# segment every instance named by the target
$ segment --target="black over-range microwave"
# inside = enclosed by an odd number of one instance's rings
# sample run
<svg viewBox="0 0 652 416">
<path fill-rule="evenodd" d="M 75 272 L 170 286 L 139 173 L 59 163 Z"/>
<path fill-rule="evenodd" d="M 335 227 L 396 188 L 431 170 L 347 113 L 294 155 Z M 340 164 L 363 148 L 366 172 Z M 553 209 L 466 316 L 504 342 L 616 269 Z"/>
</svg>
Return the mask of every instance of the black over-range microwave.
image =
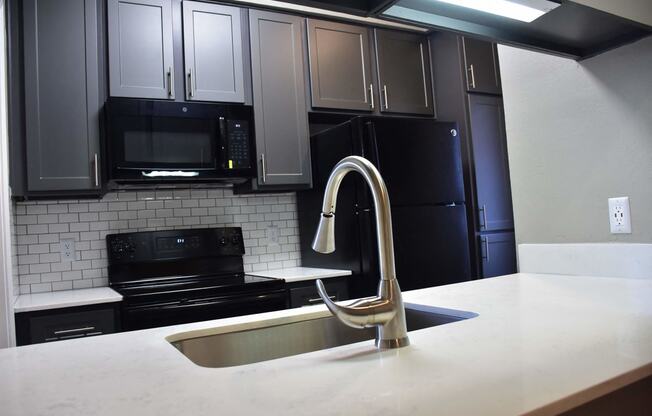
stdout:
<svg viewBox="0 0 652 416">
<path fill-rule="evenodd" d="M 193 182 L 217 182 L 240 183 L 255 176 L 255 164 L 253 111 L 252 106 L 219 104 L 176 102 L 111 97 L 105 104 L 105 127 L 106 173 L 110 184 L 182 183 Z"/>
</svg>

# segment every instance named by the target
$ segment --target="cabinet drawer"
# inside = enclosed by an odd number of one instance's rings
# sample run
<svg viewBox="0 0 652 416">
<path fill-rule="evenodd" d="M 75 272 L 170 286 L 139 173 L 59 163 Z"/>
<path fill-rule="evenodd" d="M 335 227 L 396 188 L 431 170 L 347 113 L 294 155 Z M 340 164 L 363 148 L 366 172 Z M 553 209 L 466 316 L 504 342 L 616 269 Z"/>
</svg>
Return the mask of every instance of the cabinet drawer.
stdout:
<svg viewBox="0 0 652 416">
<path fill-rule="evenodd" d="M 17 345 L 24 345 L 48 342 L 99 335 L 117 332 L 116 307 L 112 306 L 67 308 L 41 311 L 16 313 Z"/>
<path fill-rule="evenodd" d="M 306 306 L 310 306 L 323 303 L 317 291 L 314 280 L 297 287 L 292 287 L 289 289 L 290 295 L 290 307 L 293 308 Z M 348 286 L 346 281 L 342 281 L 332 282 L 324 281 L 327 292 L 333 301 L 338 301 L 348 299 Z"/>
</svg>

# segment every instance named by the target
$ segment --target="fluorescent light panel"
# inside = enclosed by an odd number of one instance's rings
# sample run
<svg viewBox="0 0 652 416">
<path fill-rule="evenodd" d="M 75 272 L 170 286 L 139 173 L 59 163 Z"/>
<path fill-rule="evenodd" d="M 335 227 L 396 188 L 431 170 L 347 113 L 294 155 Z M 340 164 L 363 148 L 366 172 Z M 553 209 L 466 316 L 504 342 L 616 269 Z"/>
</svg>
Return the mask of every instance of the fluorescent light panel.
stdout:
<svg viewBox="0 0 652 416">
<path fill-rule="evenodd" d="M 433 0 L 445 3 L 472 9 L 517 20 L 529 23 L 535 20 L 544 14 L 559 6 L 560 4 L 544 0 Z"/>
</svg>

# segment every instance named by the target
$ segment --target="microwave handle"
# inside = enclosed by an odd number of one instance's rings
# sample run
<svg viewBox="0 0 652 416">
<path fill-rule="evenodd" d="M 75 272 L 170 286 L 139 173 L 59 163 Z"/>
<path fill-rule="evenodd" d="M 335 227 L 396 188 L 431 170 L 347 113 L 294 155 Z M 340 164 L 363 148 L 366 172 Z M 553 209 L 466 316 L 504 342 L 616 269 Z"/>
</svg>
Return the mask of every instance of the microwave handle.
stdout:
<svg viewBox="0 0 652 416">
<path fill-rule="evenodd" d="M 223 117 L 219 117 L 220 146 L 220 152 L 221 164 L 222 168 L 226 169 L 229 158 L 227 146 L 228 144 L 228 131 L 226 119 Z"/>
</svg>

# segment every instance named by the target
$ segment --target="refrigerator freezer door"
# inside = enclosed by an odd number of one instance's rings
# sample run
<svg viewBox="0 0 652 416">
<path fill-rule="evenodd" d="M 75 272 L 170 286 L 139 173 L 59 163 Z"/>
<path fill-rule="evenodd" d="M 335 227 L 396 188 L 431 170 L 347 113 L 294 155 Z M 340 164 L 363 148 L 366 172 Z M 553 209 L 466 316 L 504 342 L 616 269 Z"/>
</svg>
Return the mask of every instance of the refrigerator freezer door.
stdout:
<svg viewBox="0 0 652 416">
<path fill-rule="evenodd" d="M 469 248 L 465 207 L 461 204 L 453 207 L 440 206 L 392 207 L 394 241 L 398 282 L 402 290 L 410 290 L 471 280 Z"/>
<path fill-rule="evenodd" d="M 433 204 L 434 205 L 451 202 L 461 202 L 465 200 L 459 135 L 455 123 L 444 123 L 431 120 L 396 118 L 369 118 L 365 123 L 366 130 L 373 129 L 375 135 L 367 133 L 364 140 L 365 155 L 369 154 L 372 161 L 379 169 L 387 186 L 392 206 Z"/>
</svg>

